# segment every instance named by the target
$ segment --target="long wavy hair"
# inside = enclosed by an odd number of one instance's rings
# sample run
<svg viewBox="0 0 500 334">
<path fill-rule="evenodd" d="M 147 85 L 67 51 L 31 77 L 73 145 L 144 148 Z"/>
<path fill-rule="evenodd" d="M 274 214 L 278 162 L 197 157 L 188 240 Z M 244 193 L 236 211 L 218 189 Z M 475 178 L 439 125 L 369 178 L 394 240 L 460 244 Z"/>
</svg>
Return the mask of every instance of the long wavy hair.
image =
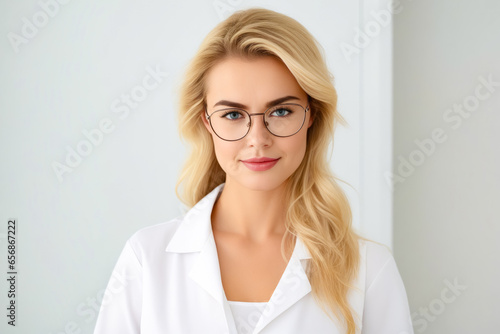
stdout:
<svg viewBox="0 0 500 334">
<path fill-rule="evenodd" d="M 207 35 L 188 67 L 180 89 L 179 111 L 178 118 L 181 137 L 189 144 L 191 149 L 176 186 L 177 196 L 190 208 L 217 186 L 225 181 L 225 174 L 217 161 L 211 136 L 204 126 L 200 115 L 204 111 L 206 92 L 205 81 L 207 72 L 217 63 L 230 56 L 249 57 L 260 57 L 271 56 L 278 57 L 284 63 L 308 96 L 314 121 L 307 133 L 307 147 L 303 161 L 287 181 L 286 198 L 287 207 L 286 218 L 286 231 L 282 241 L 282 252 L 284 257 L 286 247 L 299 237 L 312 256 L 307 271 L 314 297 L 328 316 L 335 316 L 344 326 L 348 334 L 356 333 L 356 320 L 348 301 L 348 293 L 356 276 L 359 263 L 359 238 L 353 230 L 351 225 L 352 217 L 350 206 L 346 196 L 329 167 L 329 148 L 333 149 L 333 135 L 336 124 L 345 122 L 337 110 L 337 94 L 333 84 L 333 77 L 328 70 L 322 54 L 321 47 L 314 38 L 300 23 L 285 15 L 267 9 L 254 8 L 236 12 L 218 25 Z"/>
</svg>

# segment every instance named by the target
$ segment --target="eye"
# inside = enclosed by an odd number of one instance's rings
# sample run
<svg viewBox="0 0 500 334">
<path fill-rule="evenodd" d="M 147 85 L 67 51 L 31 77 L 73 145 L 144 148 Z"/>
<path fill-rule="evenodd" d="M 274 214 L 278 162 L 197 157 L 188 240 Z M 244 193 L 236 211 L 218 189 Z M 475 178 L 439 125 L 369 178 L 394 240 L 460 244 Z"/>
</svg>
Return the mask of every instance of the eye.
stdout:
<svg viewBox="0 0 500 334">
<path fill-rule="evenodd" d="M 241 118 L 244 117 L 241 112 L 237 111 L 229 111 L 225 113 L 221 116 L 221 118 L 225 118 L 229 120 L 236 120 Z"/>
<path fill-rule="evenodd" d="M 283 117 L 288 115 L 292 113 L 292 111 L 287 108 L 282 106 L 274 110 L 270 113 L 270 117 L 271 116 Z"/>
</svg>

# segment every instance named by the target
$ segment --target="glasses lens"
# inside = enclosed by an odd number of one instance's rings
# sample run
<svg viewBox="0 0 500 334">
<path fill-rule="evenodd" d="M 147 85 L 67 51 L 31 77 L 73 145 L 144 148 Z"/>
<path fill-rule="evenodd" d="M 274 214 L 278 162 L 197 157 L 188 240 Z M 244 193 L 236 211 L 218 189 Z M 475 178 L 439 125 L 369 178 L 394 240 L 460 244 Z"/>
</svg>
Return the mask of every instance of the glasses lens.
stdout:
<svg viewBox="0 0 500 334">
<path fill-rule="evenodd" d="M 277 136 L 284 137 L 290 136 L 296 133 L 302 128 L 305 118 L 305 110 L 301 105 L 295 104 L 282 104 L 271 107 L 267 110 L 264 116 L 264 120 L 268 130 L 273 134 Z M 220 138 L 227 140 L 238 140 L 244 137 L 248 132 L 250 124 L 250 116 L 246 111 L 239 109 L 223 109 L 214 112 L 210 117 L 210 121 L 213 129 Z"/>
<path fill-rule="evenodd" d="M 267 110 L 265 114 L 265 120 L 267 127 L 272 134 L 283 137 L 290 136 L 298 132 L 301 128 L 305 119 L 305 110 L 301 105 L 295 104 L 282 104 L 280 105 L 274 106 Z"/>
<path fill-rule="evenodd" d="M 215 111 L 210 117 L 211 124 L 213 129 L 219 137 L 228 140 L 237 140 L 243 138 L 247 133 L 250 122 L 249 115 L 245 111 L 237 109 L 222 109 L 224 110 Z"/>
</svg>

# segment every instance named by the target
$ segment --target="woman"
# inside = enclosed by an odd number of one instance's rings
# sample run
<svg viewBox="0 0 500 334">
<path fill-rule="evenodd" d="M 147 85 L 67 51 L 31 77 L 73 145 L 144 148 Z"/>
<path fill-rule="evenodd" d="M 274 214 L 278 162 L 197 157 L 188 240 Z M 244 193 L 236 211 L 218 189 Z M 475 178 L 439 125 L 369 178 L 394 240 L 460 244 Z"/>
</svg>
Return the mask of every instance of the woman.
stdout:
<svg viewBox="0 0 500 334">
<path fill-rule="evenodd" d="M 235 13 L 209 33 L 189 66 L 181 92 L 179 121 L 182 136 L 191 144 L 192 150 L 177 185 L 179 197 L 192 208 L 182 217 L 138 231 L 127 243 L 118 261 L 104 297 L 95 333 L 370 333 L 412 333 L 406 293 L 392 256 L 384 247 L 357 237 L 351 226 L 351 213 L 347 199 L 329 169 L 327 155 L 335 124 L 342 120 L 336 109 L 336 92 L 318 46 L 314 39 L 302 25 L 287 16 L 265 9 L 251 9 Z"/>
</svg>

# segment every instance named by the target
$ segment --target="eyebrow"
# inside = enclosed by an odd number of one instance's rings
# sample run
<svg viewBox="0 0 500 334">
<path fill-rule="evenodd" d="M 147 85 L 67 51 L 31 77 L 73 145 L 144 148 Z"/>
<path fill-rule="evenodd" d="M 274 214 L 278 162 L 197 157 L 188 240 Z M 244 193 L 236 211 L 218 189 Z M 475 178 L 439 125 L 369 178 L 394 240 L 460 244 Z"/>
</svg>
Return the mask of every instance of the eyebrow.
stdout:
<svg viewBox="0 0 500 334">
<path fill-rule="evenodd" d="M 288 95 L 268 102 L 266 105 L 266 109 L 273 106 L 284 102 L 290 100 L 299 100 L 301 99 L 295 96 Z M 247 106 L 243 105 L 243 104 L 231 101 L 225 100 L 221 100 L 216 103 L 215 103 L 213 107 L 220 105 L 226 106 L 243 109 L 247 109 Z"/>
</svg>

